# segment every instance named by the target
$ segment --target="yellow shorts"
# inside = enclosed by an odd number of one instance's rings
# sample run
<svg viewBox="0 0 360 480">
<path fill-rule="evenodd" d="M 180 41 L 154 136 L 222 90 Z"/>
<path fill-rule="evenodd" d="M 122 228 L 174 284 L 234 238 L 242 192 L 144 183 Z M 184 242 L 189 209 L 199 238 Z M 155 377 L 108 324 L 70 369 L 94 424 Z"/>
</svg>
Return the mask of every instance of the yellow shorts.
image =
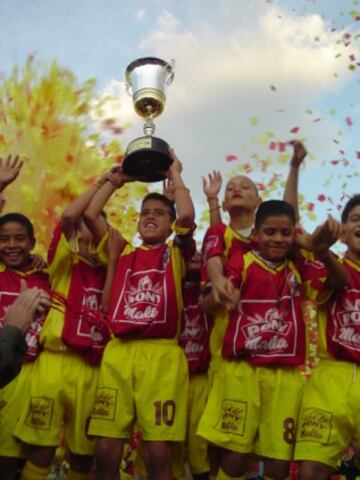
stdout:
<svg viewBox="0 0 360 480">
<path fill-rule="evenodd" d="M 206 374 L 196 375 L 190 378 L 189 391 L 188 416 L 187 435 L 187 455 L 191 473 L 196 475 L 199 474 L 209 472 L 210 468 L 208 456 L 208 444 L 203 438 L 196 435 L 197 430 L 200 420 L 205 408 L 208 396 L 208 378 Z"/>
<path fill-rule="evenodd" d="M 243 453 L 249 453 L 253 452 L 260 456 L 289 461 L 292 457 L 296 425 L 301 399 L 304 381 L 297 367 L 272 367 L 254 366 L 245 361 L 230 361 L 222 360 L 215 374 L 207 405 L 201 419 L 197 433 L 210 442 L 228 450 Z"/>
<path fill-rule="evenodd" d="M 88 364 L 82 357 L 70 352 L 61 353 L 44 350 L 34 364 L 31 385 L 31 395 L 24 410 L 21 415 L 15 431 L 16 436 L 28 444 L 42 446 L 59 446 L 60 436 L 64 432 L 66 443 L 72 453 L 83 455 L 93 455 L 95 448 L 95 440 L 88 437 L 87 430 L 91 411 L 95 397 L 99 368 Z"/>
<path fill-rule="evenodd" d="M 132 340 L 126 341 L 115 338 L 109 342 L 105 349 L 100 370 L 99 384 L 92 413 L 89 431 L 91 435 L 114 438 L 130 438 L 135 419 L 145 441 L 184 441 L 186 429 L 186 410 L 188 391 L 188 370 L 186 358 L 181 348 L 177 345 L 176 340 Z"/>
<path fill-rule="evenodd" d="M 31 376 L 34 363 L 25 363 L 22 368 L 18 376 L 13 379 L 10 383 L 0 390 L 0 456 L 23 458 L 27 457 L 27 450 L 25 445 L 14 436 L 14 431 L 20 414 L 24 409 L 30 394 Z"/>
<path fill-rule="evenodd" d="M 321 360 L 305 386 L 296 439 L 295 459 L 321 462 L 334 468 L 344 449 L 353 441 L 360 442 L 360 366 L 350 362 L 331 360 Z"/>
</svg>

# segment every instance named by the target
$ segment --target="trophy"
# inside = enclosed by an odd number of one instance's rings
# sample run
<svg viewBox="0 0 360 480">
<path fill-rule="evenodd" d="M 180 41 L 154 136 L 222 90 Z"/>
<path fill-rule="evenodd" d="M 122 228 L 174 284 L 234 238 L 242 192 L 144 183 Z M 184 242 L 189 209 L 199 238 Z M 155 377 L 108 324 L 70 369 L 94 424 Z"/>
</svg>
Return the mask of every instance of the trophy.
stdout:
<svg viewBox="0 0 360 480">
<path fill-rule="evenodd" d="M 164 179 L 172 160 L 169 154 L 169 145 L 163 140 L 154 136 L 155 129 L 154 118 L 158 117 L 164 109 L 166 98 L 165 94 L 166 88 L 172 81 L 174 77 L 173 64 L 154 57 L 147 57 L 135 60 L 126 68 L 126 84 L 127 90 L 132 96 L 135 110 L 145 121 L 143 129 L 145 135 L 130 142 L 127 148 L 123 164 L 123 169 L 125 173 L 145 182 L 156 182 Z"/>
</svg>

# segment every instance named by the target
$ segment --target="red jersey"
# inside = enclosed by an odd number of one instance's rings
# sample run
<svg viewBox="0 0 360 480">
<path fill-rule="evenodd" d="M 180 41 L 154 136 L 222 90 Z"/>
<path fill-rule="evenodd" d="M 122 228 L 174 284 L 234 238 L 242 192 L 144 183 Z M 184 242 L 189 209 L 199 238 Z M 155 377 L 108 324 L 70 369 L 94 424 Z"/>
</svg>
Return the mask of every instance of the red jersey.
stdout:
<svg viewBox="0 0 360 480">
<path fill-rule="evenodd" d="M 12 270 L 2 265 L 0 269 L 0 326 L 2 324 L 5 313 L 18 296 L 20 292 L 20 280 L 23 279 L 29 288 L 36 287 L 40 288 L 44 290 L 49 290 L 49 286 L 48 275 L 42 271 L 32 270 L 24 271 Z M 45 317 L 44 315 L 36 315 L 27 330 L 25 335 L 25 339 L 27 346 L 25 361 L 30 362 L 34 361 L 39 352 L 40 343 L 39 340 L 40 332 L 44 323 Z"/>
<path fill-rule="evenodd" d="M 255 247 L 255 243 L 251 239 L 244 236 L 234 230 L 229 226 L 222 223 L 220 223 L 210 227 L 207 231 L 203 240 L 202 253 L 202 280 L 206 282 L 207 276 L 206 269 L 206 265 L 209 259 L 218 256 L 220 256 L 224 261 L 237 252 L 245 253 Z"/>
<path fill-rule="evenodd" d="M 110 325 L 113 332 L 120 337 L 149 338 L 173 338 L 178 336 L 183 304 L 182 299 L 182 280 L 185 274 L 185 262 L 190 259 L 195 250 L 195 243 L 191 237 L 181 247 L 181 237 L 176 237 L 172 245 L 163 244 L 153 248 L 126 245 L 118 261 L 113 283 L 109 309 Z"/>
<path fill-rule="evenodd" d="M 108 329 L 100 319 L 101 299 L 106 270 L 102 265 L 92 263 L 87 259 L 80 256 L 76 244 L 68 241 L 58 225 L 55 229 L 48 254 L 50 280 L 51 286 L 61 300 L 59 309 L 51 308 L 44 326 L 41 336 L 45 348 L 55 351 L 66 350 L 66 346 L 83 354 L 90 363 L 95 363 L 100 360 L 104 348 L 109 338 Z"/>
<path fill-rule="evenodd" d="M 182 330 L 179 339 L 179 344 L 183 349 L 188 360 L 189 372 L 190 376 L 207 372 L 210 360 L 209 342 L 209 338 L 211 326 L 211 319 L 201 311 L 199 300 L 200 296 L 200 287 L 192 283 L 188 283 L 183 286 L 183 298 L 184 304 L 183 313 Z"/>
<path fill-rule="evenodd" d="M 326 320 L 326 339 L 327 349 L 330 354 L 340 360 L 345 360 L 353 362 L 360 363 L 360 267 L 349 259 L 345 258 L 343 264 L 348 273 L 349 281 L 346 287 L 333 295 L 328 303 L 325 320 Z"/>
<path fill-rule="evenodd" d="M 244 255 L 238 254 L 230 258 L 225 268 L 226 276 L 231 279 L 235 286 L 240 289 L 240 298 L 237 310 L 229 313 L 229 321 L 223 346 L 223 356 L 230 359 L 243 358 L 253 364 L 276 364 L 299 365 L 303 363 L 305 358 L 305 327 L 302 315 L 302 302 L 307 298 L 314 299 L 323 288 L 327 273 L 325 267 L 319 262 L 301 258 L 293 260 L 288 259 L 279 265 L 273 266 L 258 256 L 255 252 L 251 251 Z"/>
</svg>

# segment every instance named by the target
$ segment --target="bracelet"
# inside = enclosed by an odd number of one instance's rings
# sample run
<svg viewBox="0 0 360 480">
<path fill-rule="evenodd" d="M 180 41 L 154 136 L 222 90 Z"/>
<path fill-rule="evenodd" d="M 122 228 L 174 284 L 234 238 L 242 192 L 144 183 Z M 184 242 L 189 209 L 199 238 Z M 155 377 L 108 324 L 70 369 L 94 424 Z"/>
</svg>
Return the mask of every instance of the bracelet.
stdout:
<svg viewBox="0 0 360 480">
<path fill-rule="evenodd" d="M 216 200 L 217 202 L 219 201 L 217 196 L 210 196 L 206 198 L 208 199 L 207 200 L 208 202 L 212 200 Z"/>
<path fill-rule="evenodd" d="M 179 186 L 174 186 L 173 189 L 174 191 L 179 190 L 183 190 L 188 192 L 189 194 L 190 192 L 190 190 L 186 187 L 182 185 L 177 185 Z"/>
<path fill-rule="evenodd" d="M 210 212 L 216 211 L 216 210 L 220 209 L 220 208 L 219 204 L 218 206 L 210 208 L 209 211 Z"/>
</svg>

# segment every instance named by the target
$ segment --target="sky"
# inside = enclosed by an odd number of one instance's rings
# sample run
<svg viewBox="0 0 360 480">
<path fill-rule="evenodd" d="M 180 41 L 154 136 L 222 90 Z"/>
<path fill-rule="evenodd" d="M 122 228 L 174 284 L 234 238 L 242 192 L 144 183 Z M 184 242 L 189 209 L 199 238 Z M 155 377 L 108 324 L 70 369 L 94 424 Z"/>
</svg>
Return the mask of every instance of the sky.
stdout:
<svg viewBox="0 0 360 480">
<path fill-rule="evenodd" d="M 168 88 L 165 110 L 156 123 L 156 134 L 173 146 L 184 165 L 184 176 L 198 205 L 203 206 L 201 178 L 214 169 L 220 170 L 225 180 L 233 173 L 246 173 L 259 184 L 267 185 L 275 172 L 284 181 L 287 174 L 291 148 L 286 142 L 296 138 L 305 141 L 309 154 L 301 173 L 299 190 L 304 197 L 304 221 L 311 228 L 329 213 L 337 216 L 347 197 L 359 191 L 360 139 L 360 0 L 134 0 L 130 2 L 113 0 L 0 0 L 0 71 L 3 76 L 9 74 L 15 64 L 22 64 L 30 53 L 44 61 L 58 60 L 59 64 L 72 70 L 80 81 L 95 78 L 98 95 L 114 94 L 114 99 L 103 113 L 104 118 L 113 118 L 119 126 L 131 125 L 119 138 L 124 144 L 142 134 L 142 119 L 134 113 L 131 99 L 124 91 L 125 70 L 128 64 L 140 57 L 153 56 L 176 61 L 174 82 Z M 94 123 L 100 125 L 102 120 L 94 117 Z M 278 199 L 279 191 L 272 193 Z"/>
</svg>

